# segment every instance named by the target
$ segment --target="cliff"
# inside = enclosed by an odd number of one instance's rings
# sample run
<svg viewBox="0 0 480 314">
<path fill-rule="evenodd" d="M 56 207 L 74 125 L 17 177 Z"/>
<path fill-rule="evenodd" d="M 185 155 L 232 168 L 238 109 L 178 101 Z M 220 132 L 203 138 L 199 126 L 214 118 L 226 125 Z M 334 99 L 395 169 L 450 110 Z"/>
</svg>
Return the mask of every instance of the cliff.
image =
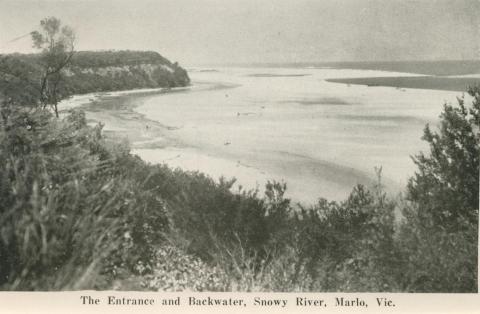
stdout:
<svg viewBox="0 0 480 314">
<path fill-rule="evenodd" d="M 125 90 L 141 88 L 179 87 L 188 85 L 190 80 L 186 71 L 176 63 L 173 63 L 156 52 L 148 51 L 105 51 L 99 52 L 81 51 L 75 53 L 70 66 L 64 70 L 64 80 L 61 93 L 63 96 L 95 92 Z M 0 56 L 0 68 L 7 74 L 1 81 L 12 87 L 12 76 L 17 81 L 17 85 L 25 87 L 32 86 L 33 91 L 39 88 L 41 74 L 40 55 L 36 54 L 14 54 Z M 18 78 L 28 74 L 28 79 Z"/>
<path fill-rule="evenodd" d="M 144 52 L 132 51 L 84 52 L 76 52 L 72 64 L 65 74 L 67 78 L 66 85 L 76 93 L 85 93 L 99 91 L 110 91 L 143 88 L 170 87 L 187 86 L 190 82 L 187 72 L 176 63 L 171 62 L 157 53 L 148 51 Z"/>
</svg>

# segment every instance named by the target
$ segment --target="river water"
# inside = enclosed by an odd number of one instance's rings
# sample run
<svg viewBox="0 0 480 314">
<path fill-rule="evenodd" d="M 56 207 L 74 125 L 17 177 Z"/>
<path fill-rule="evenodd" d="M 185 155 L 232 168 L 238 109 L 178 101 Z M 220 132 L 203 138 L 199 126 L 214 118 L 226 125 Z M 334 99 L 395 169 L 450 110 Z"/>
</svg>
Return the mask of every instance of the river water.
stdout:
<svg viewBox="0 0 480 314">
<path fill-rule="evenodd" d="M 382 167 L 382 177 L 388 191 L 395 193 L 402 190 L 415 168 L 410 156 L 428 148 L 421 138 L 426 122 L 435 125 L 445 102 L 455 102 L 460 93 L 456 92 L 385 87 L 373 87 L 326 82 L 330 78 L 414 76 L 410 74 L 378 71 L 320 68 L 231 68 L 191 69 L 192 87 L 179 92 L 146 97 L 135 110 L 166 127 L 162 135 L 174 144 L 159 148 L 137 148 L 132 151 L 146 161 L 205 172 L 215 178 L 222 176 L 237 178 L 237 184 L 247 188 L 263 187 L 268 180 L 286 181 L 287 195 L 295 200 L 310 203 L 321 197 L 337 200 L 344 199 L 356 183 L 371 185 L 375 180 L 375 167 Z"/>
</svg>

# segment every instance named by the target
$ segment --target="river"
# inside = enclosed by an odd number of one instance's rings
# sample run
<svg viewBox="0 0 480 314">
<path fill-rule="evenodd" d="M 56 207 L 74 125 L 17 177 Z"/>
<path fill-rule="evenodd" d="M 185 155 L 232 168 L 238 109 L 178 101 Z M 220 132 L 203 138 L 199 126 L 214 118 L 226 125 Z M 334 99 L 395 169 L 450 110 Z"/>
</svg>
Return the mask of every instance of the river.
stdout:
<svg viewBox="0 0 480 314">
<path fill-rule="evenodd" d="M 140 136 L 129 136 L 133 148 L 132 152 L 148 162 L 162 163 L 188 170 L 198 170 L 217 178 L 221 176 L 237 178 L 237 186 L 261 189 L 268 180 L 286 181 L 287 195 L 295 201 L 310 203 L 321 197 L 336 200 L 343 200 L 357 183 L 371 185 L 376 181 L 374 167 L 382 167 L 382 181 L 389 192 L 396 193 L 403 190 L 408 179 L 416 168 L 410 156 L 428 148 L 421 138 L 425 124 L 436 124 L 445 102 L 455 102 L 459 92 L 385 87 L 373 87 L 327 82 L 326 79 L 339 78 L 416 76 L 412 74 L 378 71 L 323 68 L 263 68 L 220 67 L 211 69 L 199 68 L 189 70 L 193 85 L 174 93 L 140 94 L 131 98 L 132 108 L 138 114 L 135 118 L 137 124 L 126 127 L 101 110 L 87 111 L 88 116 L 105 123 L 106 130 L 129 133 L 133 127 Z"/>
</svg>

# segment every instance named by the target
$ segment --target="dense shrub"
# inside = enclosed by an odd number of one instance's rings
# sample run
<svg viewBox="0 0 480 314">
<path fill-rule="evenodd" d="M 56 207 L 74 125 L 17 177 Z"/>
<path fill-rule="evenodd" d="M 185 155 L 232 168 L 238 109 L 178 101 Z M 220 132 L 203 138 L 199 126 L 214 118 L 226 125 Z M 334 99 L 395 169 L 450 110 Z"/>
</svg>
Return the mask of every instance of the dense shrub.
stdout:
<svg viewBox="0 0 480 314">
<path fill-rule="evenodd" d="M 478 227 L 480 135 L 479 131 L 480 121 L 480 88 L 469 89 L 469 93 L 473 98 L 471 105 L 465 105 L 464 99 L 458 99 L 458 107 L 445 105 L 440 122 L 439 133 L 434 132 L 427 126 L 424 133 L 424 138 L 430 145 L 430 155 L 419 154 L 415 159 L 419 169 L 408 185 L 408 198 L 413 202 L 403 205 L 403 219 L 397 241 L 402 252 L 403 264 L 401 268 L 402 274 L 401 278 L 402 290 L 425 292 L 431 291 L 444 292 L 476 292 L 478 288 L 477 278 L 478 262 Z"/>
<path fill-rule="evenodd" d="M 428 125 L 425 129 L 423 139 L 430 144 L 430 155 L 420 153 L 414 160 L 418 167 L 418 171 L 408 184 L 408 198 L 418 204 L 421 210 L 428 213 L 427 217 L 434 220 L 435 224 L 455 230 L 460 225 L 458 220 L 466 219 L 475 225 L 478 221 L 479 182 L 480 136 L 479 130 L 480 122 L 480 88 L 473 88 L 468 92 L 473 98 L 473 104 L 467 109 L 464 99 L 459 98 L 457 107 L 446 104 L 440 118 L 439 133 L 433 132 Z"/>
<path fill-rule="evenodd" d="M 263 199 L 259 198 L 256 191 L 240 191 L 234 194 L 230 189 L 234 181 L 221 179 L 218 183 L 202 174 L 176 173 L 180 180 L 174 183 L 180 193 L 174 197 L 172 204 L 172 218 L 175 226 L 182 234 L 182 238 L 189 240 L 188 251 L 208 260 L 212 259 L 221 251 L 234 245 L 240 245 L 248 249 L 247 254 L 260 254 L 267 245 L 279 239 L 274 235 L 284 229 L 282 224 L 277 224 L 279 220 L 287 217 L 288 204 L 277 204 L 277 200 L 273 198 L 273 194 Z M 283 193 L 278 186 L 270 185 L 267 190 L 273 193 Z M 279 213 L 281 206 L 285 213 Z"/>
<path fill-rule="evenodd" d="M 139 260 L 149 258 L 152 252 L 151 242 L 159 243 L 159 238 L 154 230 L 162 229 L 167 222 L 162 201 L 143 189 L 141 182 L 118 176 L 116 168 L 121 159 L 132 158 L 126 150 L 110 147 L 100 134 L 100 127 L 92 128 L 88 127 L 83 113 L 74 112 L 63 120 L 55 120 L 46 111 L 37 111 L 32 114 L 24 112 L 10 115 L 0 134 L 0 200 L 0 235 L 0 284 L 11 289 L 51 289 L 92 287 L 95 274 L 105 270 L 107 263 L 131 268 Z M 130 240 L 135 245 L 126 253 Z M 116 256 L 122 249 L 124 254 Z"/>
<path fill-rule="evenodd" d="M 320 199 L 317 204 L 308 209 L 303 208 L 296 216 L 299 239 L 296 244 L 299 249 L 299 259 L 312 279 L 311 290 L 328 291 L 381 291 L 393 289 L 394 280 L 389 273 L 389 268 L 395 266 L 396 253 L 393 241 L 394 233 L 394 213 L 395 204 L 387 199 L 380 185 L 374 188 L 373 192 L 360 185 L 355 187 L 346 201 L 339 203 Z"/>
<path fill-rule="evenodd" d="M 398 237 L 396 241 L 401 253 L 402 266 L 395 270 L 398 274 L 398 282 L 402 291 L 415 292 L 477 292 L 478 248 L 478 225 L 465 220 L 458 220 L 456 230 L 449 231 L 435 224 L 432 219 L 428 220 L 423 215 L 422 209 L 416 204 L 409 204 L 404 206 L 403 214 L 405 218 L 401 225 Z"/>
</svg>

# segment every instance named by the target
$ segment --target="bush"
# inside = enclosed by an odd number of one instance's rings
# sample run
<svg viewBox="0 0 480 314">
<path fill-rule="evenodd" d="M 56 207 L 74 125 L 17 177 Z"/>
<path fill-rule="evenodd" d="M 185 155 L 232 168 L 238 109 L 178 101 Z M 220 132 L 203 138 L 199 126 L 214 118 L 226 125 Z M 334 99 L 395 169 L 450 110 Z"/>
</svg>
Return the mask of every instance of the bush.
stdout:
<svg viewBox="0 0 480 314">
<path fill-rule="evenodd" d="M 414 158 L 419 170 L 410 181 L 408 187 L 408 198 L 413 202 L 403 205 L 403 220 L 401 224 L 398 241 L 403 260 L 401 282 L 402 290 L 424 292 L 476 292 L 478 288 L 477 278 L 478 250 L 479 159 L 480 90 L 478 87 L 469 89 L 469 93 L 473 98 L 472 105 L 468 109 L 463 99 L 458 99 L 458 108 L 446 104 L 440 120 L 439 133 L 432 132 L 427 125 L 423 137 L 430 145 L 430 155 L 421 154 Z"/>
<path fill-rule="evenodd" d="M 164 231 L 166 219 L 162 202 L 144 190 L 140 183 L 118 175 L 120 160 L 132 158 L 126 150 L 113 150 L 100 134 L 100 127 L 88 127 L 83 113 L 75 112 L 60 121 L 52 118 L 48 113 L 41 111 L 33 114 L 22 112 L 10 116 L 0 133 L 0 189 L 2 204 L 0 215 L 0 285 L 9 289 L 75 289 L 95 286 L 96 275 L 106 270 L 105 265 L 120 265 L 131 268 L 135 263 L 153 252 L 152 243 L 158 244 L 158 230 Z M 113 254 L 125 249 L 132 240 L 134 245 L 127 254 L 120 256 Z"/>
<path fill-rule="evenodd" d="M 373 192 L 361 185 L 355 187 L 346 201 L 339 203 L 320 199 L 316 205 L 308 209 L 303 209 L 296 216 L 296 223 L 299 234 L 299 240 L 296 245 L 299 249 L 299 260 L 305 264 L 305 269 L 313 280 L 310 289 L 317 291 L 391 291 L 394 287 L 395 278 L 391 277 L 391 268 L 395 268 L 396 252 L 394 242 L 394 213 L 395 203 L 387 199 L 381 185 L 374 186 Z"/>
<path fill-rule="evenodd" d="M 402 291 L 415 292 L 477 292 L 478 230 L 477 225 L 466 220 L 457 222 L 456 231 L 449 231 L 434 224 L 432 219 L 426 223 L 425 217 L 421 217 L 422 213 L 417 204 L 405 204 L 403 212 L 405 217 L 400 229 L 397 242 L 402 258 L 402 265 L 397 269 L 400 287 Z"/>
<path fill-rule="evenodd" d="M 430 155 L 421 153 L 414 158 L 418 170 L 413 178 L 408 183 L 408 198 L 419 204 L 420 209 L 428 213 L 427 217 L 434 220 L 435 224 L 455 230 L 459 220 L 465 219 L 474 224 L 478 223 L 479 181 L 480 135 L 479 131 L 480 121 L 480 88 L 471 88 L 468 93 L 473 97 L 472 107 L 467 108 L 463 99 L 458 99 L 458 107 L 446 104 L 440 118 L 439 133 L 433 132 L 427 124 L 422 138 L 430 144 Z"/>
</svg>

